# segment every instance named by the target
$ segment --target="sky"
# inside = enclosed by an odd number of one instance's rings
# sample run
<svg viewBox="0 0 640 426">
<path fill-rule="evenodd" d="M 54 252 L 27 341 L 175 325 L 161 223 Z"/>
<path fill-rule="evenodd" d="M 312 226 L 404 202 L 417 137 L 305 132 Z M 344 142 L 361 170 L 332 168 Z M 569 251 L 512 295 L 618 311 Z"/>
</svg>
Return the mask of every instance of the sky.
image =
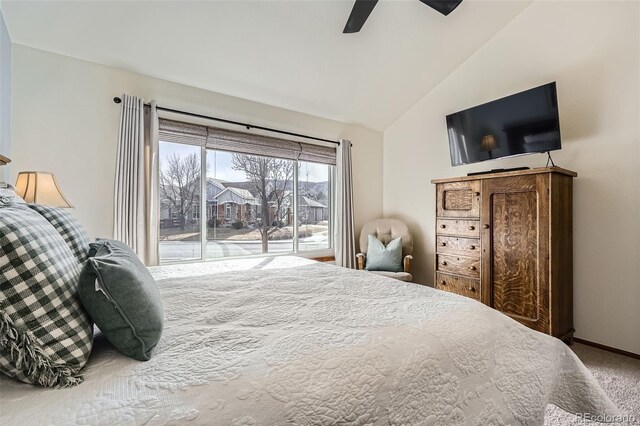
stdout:
<svg viewBox="0 0 640 426">
<path fill-rule="evenodd" d="M 244 172 L 233 170 L 232 165 L 232 154 L 228 152 L 208 150 L 207 155 L 208 169 L 207 176 L 210 177 L 232 182 L 247 181 Z M 300 162 L 299 181 L 320 182 L 328 181 L 328 166 L 320 164 L 305 162 Z M 186 156 L 195 152 L 199 157 L 200 147 L 181 144 L 171 143 L 161 141 L 159 155 L 161 169 L 165 163 L 167 158 L 175 153 L 181 156 Z"/>
</svg>

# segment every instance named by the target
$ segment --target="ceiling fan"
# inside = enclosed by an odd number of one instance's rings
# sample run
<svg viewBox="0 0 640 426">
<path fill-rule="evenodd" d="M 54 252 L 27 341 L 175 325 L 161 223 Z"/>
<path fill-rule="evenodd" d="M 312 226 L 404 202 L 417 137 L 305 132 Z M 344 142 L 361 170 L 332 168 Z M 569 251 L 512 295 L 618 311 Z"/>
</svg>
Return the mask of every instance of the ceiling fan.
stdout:
<svg viewBox="0 0 640 426">
<path fill-rule="evenodd" d="M 354 33 L 359 32 L 379 0 L 355 0 L 355 3 L 342 33 Z M 452 12 L 463 0 L 418 0 L 426 5 L 446 16 Z"/>
</svg>

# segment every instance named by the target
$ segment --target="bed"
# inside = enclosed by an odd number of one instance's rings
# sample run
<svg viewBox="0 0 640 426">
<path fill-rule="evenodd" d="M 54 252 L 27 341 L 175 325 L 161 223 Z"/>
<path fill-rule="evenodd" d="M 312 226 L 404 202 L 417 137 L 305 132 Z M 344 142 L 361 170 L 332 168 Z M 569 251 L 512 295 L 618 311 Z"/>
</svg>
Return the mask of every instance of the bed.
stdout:
<svg viewBox="0 0 640 426">
<path fill-rule="evenodd" d="M 542 424 L 546 405 L 552 403 L 570 412 L 615 415 L 620 414 L 573 352 L 561 341 L 529 329 L 476 301 L 416 284 L 405 283 L 361 271 L 349 270 L 294 257 L 280 257 L 163 266 L 150 269 L 162 293 L 165 312 L 165 332 L 150 361 L 140 362 L 122 356 L 98 333 L 82 385 L 66 389 L 44 389 L 1 377 L 0 425 L 50 424 L 83 425 L 163 425 L 174 424 L 239 425 L 384 424 L 463 425 Z"/>
</svg>

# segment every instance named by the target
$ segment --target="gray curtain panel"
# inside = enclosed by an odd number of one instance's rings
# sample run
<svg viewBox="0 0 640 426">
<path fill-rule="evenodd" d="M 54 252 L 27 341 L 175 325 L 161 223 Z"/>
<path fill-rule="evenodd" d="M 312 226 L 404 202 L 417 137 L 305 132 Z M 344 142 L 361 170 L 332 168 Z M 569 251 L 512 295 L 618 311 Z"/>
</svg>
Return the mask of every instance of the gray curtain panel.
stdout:
<svg viewBox="0 0 640 426">
<path fill-rule="evenodd" d="M 351 142 L 347 140 L 341 139 L 340 144 L 337 150 L 336 173 L 336 191 L 335 228 L 334 243 L 335 251 L 336 265 L 348 268 L 355 268 L 356 263 L 355 258 L 355 233 L 353 203 L 353 188 L 352 173 Z"/>
<path fill-rule="evenodd" d="M 117 154 L 114 198 L 114 219 L 113 238 L 125 243 L 135 251 L 146 266 L 158 265 L 158 217 L 159 209 L 158 186 L 158 119 L 155 101 L 145 110 L 143 99 L 123 94 Z"/>
</svg>

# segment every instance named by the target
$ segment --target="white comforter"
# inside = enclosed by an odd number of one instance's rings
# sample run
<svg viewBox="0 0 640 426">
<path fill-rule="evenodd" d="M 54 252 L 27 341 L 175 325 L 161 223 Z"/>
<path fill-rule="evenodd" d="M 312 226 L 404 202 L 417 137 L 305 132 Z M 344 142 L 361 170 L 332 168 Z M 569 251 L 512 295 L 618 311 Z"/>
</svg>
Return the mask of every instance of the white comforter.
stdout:
<svg viewBox="0 0 640 426">
<path fill-rule="evenodd" d="M 475 301 L 425 287 L 291 257 L 272 258 L 159 267 L 151 269 L 160 286 L 165 306 L 166 331 L 150 362 L 139 362 L 123 357 L 99 336 L 83 384 L 71 389 L 53 390 L 34 387 L 1 378 L 0 425 L 52 424 L 63 425 L 141 424 L 268 425 L 294 424 L 465 425 L 542 424 L 546 404 L 553 403 L 573 413 L 614 414 L 619 413 L 575 355 L 559 340 L 530 330 L 503 315 Z"/>
</svg>

